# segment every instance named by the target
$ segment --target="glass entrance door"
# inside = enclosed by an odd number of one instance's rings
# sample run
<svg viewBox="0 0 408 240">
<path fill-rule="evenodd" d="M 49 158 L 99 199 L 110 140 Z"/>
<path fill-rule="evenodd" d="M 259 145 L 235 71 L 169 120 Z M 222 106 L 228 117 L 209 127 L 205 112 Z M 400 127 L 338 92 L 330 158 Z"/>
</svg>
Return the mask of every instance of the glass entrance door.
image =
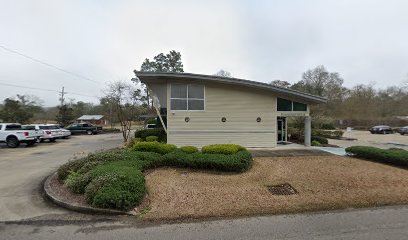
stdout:
<svg viewBox="0 0 408 240">
<path fill-rule="evenodd" d="M 287 135 L 286 122 L 286 118 L 284 117 L 278 117 L 277 120 L 277 142 L 279 143 L 283 143 L 287 141 Z"/>
</svg>

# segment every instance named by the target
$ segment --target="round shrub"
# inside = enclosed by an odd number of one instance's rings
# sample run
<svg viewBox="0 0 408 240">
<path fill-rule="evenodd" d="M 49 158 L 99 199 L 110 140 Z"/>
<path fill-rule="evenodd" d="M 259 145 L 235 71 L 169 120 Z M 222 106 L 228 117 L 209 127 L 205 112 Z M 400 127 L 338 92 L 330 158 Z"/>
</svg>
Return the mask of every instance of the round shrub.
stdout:
<svg viewBox="0 0 408 240">
<path fill-rule="evenodd" d="M 114 173 L 106 173 L 102 175 L 97 177 L 88 184 L 85 189 L 85 195 L 88 202 L 92 202 L 95 195 L 103 186 L 107 185 L 112 182 L 117 180 L 118 176 L 118 174 Z"/>
<path fill-rule="evenodd" d="M 213 154 L 233 154 L 243 150 L 247 150 L 245 148 L 239 145 L 233 144 L 216 144 L 212 145 L 204 146 L 201 151 L 204 153 Z"/>
<path fill-rule="evenodd" d="M 319 141 L 315 140 L 314 139 L 311 143 L 312 146 L 320 146 L 321 144 Z"/>
<path fill-rule="evenodd" d="M 147 142 L 158 142 L 158 137 L 156 136 L 147 136 L 146 139 Z"/>
<path fill-rule="evenodd" d="M 191 146 L 184 146 L 180 147 L 180 150 L 186 153 L 194 153 L 199 151 L 197 147 Z"/>
<path fill-rule="evenodd" d="M 72 187 L 77 180 L 77 179 L 81 177 L 81 174 L 80 174 L 76 172 L 70 172 L 66 178 L 65 177 L 64 183 L 66 186 L 72 190 Z"/>
<path fill-rule="evenodd" d="M 96 178 L 89 184 L 89 188 L 87 188 L 87 199 L 89 199 L 92 206 L 103 208 L 112 208 L 126 210 L 140 203 L 143 199 L 146 192 L 145 182 L 143 173 L 139 170 L 127 167 L 121 167 L 121 173 L 116 173 L 115 176 L 104 175 L 104 184 L 92 183 L 95 181 L 101 180 L 102 176 Z"/>
<path fill-rule="evenodd" d="M 72 192 L 80 194 L 84 193 L 85 191 L 86 186 L 91 182 L 92 178 L 92 176 L 91 175 L 87 173 L 85 174 L 81 174 L 76 172 L 72 172 L 67 178 L 64 183 L 66 184 L 66 185 Z"/>
<path fill-rule="evenodd" d="M 156 142 L 142 142 L 135 144 L 132 148 L 132 150 L 136 151 L 145 152 L 153 152 L 161 154 L 166 154 L 174 151 L 178 148 L 174 145 L 170 144 L 164 144 Z"/>
<path fill-rule="evenodd" d="M 65 180 L 71 172 L 75 172 L 82 167 L 85 163 L 89 161 L 86 157 L 79 159 L 70 161 L 60 166 L 57 172 L 58 178 L 60 180 Z"/>
</svg>

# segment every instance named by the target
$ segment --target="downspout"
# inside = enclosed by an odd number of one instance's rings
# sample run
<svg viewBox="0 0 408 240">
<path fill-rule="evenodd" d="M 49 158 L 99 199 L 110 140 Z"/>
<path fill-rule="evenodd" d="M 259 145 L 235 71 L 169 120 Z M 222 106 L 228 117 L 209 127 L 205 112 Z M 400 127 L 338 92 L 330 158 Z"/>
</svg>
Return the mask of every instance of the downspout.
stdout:
<svg viewBox="0 0 408 240">
<path fill-rule="evenodd" d="M 164 123 L 164 122 L 160 113 L 160 105 L 159 100 L 156 94 L 149 88 L 148 84 L 145 84 L 147 89 L 148 93 L 152 99 L 152 104 L 155 109 L 157 114 L 166 133 L 167 135 L 167 128 Z"/>
</svg>

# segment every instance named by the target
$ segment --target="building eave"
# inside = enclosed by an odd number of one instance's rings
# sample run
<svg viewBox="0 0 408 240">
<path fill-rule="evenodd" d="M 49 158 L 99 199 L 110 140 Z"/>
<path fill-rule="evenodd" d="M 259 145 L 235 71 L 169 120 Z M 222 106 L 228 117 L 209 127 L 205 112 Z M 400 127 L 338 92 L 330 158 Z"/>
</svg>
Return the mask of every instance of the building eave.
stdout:
<svg viewBox="0 0 408 240">
<path fill-rule="evenodd" d="M 258 82 L 244 79 L 234 78 L 230 78 L 212 75 L 208 75 L 187 73 L 161 72 L 140 72 L 136 71 L 135 73 L 142 83 L 151 83 L 160 80 L 180 80 L 199 81 L 229 84 L 248 87 L 258 89 L 260 89 L 273 92 L 277 94 L 294 98 L 302 100 L 308 103 L 319 104 L 323 103 L 327 103 L 327 98 L 306 93 L 286 88 L 276 86 L 261 82 Z"/>
</svg>

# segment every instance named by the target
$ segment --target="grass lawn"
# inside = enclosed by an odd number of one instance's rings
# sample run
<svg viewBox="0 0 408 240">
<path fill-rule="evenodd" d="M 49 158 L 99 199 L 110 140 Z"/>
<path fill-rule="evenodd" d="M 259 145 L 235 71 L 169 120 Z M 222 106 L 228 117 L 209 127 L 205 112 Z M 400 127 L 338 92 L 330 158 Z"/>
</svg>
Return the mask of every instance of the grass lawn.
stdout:
<svg viewBox="0 0 408 240">
<path fill-rule="evenodd" d="M 408 204 L 408 170 L 377 163 L 346 157 L 334 156 L 325 156 L 279 157 L 269 158 L 255 158 L 253 167 L 248 172 L 237 174 L 232 174 L 209 172 L 170 168 L 154 170 L 146 176 L 147 186 L 149 194 L 150 210 L 144 215 L 144 219 L 157 220 L 230 216 L 289 213 L 297 212 L 358 207 L 365 207 L 396 204 Z M 290 183 L 299 193 L 295 195 L 283 196 L 272 195 L 267 189 L 266 185 L 275 185 L 282 183 Z"/>
</svg>

